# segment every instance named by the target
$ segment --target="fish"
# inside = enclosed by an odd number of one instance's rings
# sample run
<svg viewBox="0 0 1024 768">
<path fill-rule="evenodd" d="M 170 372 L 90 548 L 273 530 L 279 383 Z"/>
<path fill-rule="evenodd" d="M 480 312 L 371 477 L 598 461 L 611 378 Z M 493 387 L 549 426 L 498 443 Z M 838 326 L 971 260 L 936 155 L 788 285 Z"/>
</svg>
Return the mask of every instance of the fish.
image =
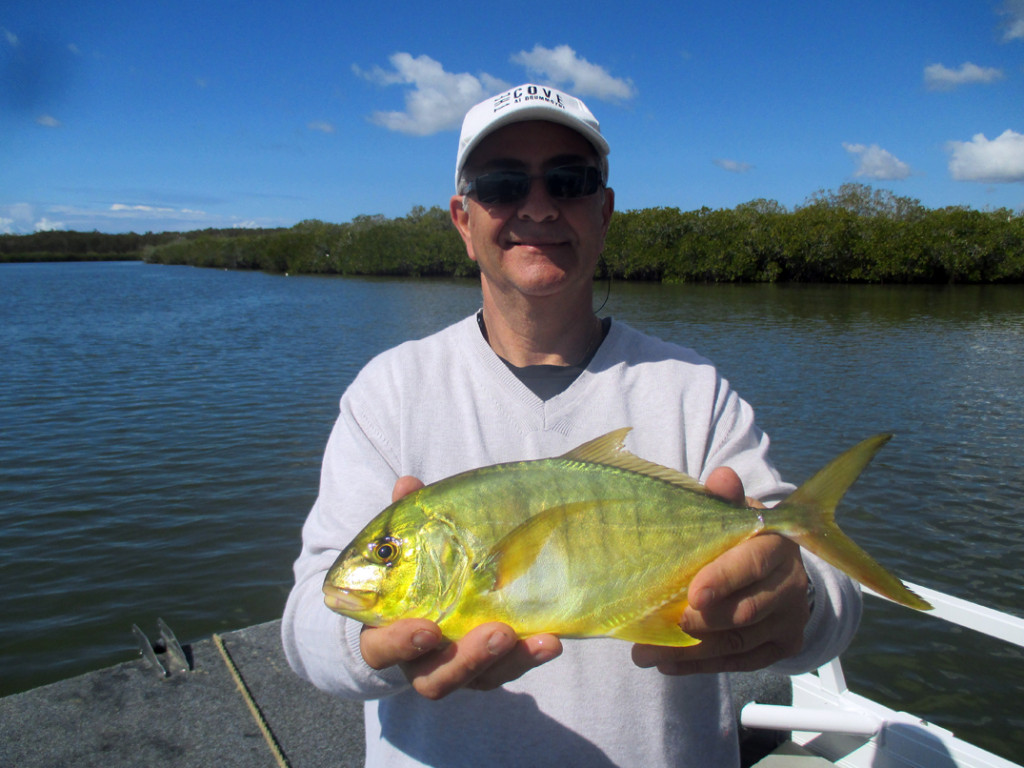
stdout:
<svg viewBox="0 0 1024 768">
<path fill-rule="evenodd" d="M 680 647 L 699 643 L 680 628 L 689 582 L 704 565 L 750 537 L 773 531 L 787 537 L 880 594 L 913 609 L 932 608 L 840 530 L 834 519 L 837 504 L 891 434 L 869 437 L 837 457 L 772 509 L 738 506 L 714 496 L 696 480 L 676 470 L 637 457 L 623 447 L 628 426 L 589 441 L 559 457 L 497 464 L 460 473 L 420 488 L 385 508 L 342 550 L 324 578 L 324 601 L 330 609 L 370 626 L 383 626 L 402 618 L 425 618 L 437 623 L 446 639 L 455 641 L 483 622 L 500 621 L 510 625 L 520 638 L 546 632 L 566 638 L 612 637 L 636 643 Z"/>
</svg>

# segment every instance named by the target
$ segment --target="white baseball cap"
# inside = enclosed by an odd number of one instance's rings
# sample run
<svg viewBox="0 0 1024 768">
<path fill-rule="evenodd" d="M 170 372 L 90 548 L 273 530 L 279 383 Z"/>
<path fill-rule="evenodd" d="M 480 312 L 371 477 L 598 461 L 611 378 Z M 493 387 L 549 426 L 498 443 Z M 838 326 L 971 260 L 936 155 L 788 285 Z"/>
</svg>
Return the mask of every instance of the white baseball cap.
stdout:
<svg viewBox="0 0 1024 768">
<path fill-rule="evenodd" d="M 580 133 L 593 145 L 601 160 L 603 178 L 607 180 L 607 156 L 610 151 L 609 144 L 601 134 L 598 121 L 584 103 L 579 99 L 553 87 L 533 84 L 524 84 L 487 99 L 471 108 L 464 118 L 458 147 L 455 180 L 457 194 L 462 170 L 470 154 L 487 135 L 504 126 L 521 121 L 540 120 L 562 124 Z"/>
</svg>

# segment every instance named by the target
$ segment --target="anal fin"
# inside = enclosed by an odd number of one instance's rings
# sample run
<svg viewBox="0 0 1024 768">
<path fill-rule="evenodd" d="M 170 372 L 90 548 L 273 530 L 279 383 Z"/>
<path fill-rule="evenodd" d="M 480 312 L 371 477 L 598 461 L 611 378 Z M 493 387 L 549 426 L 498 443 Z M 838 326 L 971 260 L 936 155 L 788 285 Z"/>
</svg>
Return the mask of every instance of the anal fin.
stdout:
<svg viewBox="0 0 1024 768">
<path fill-rule="evenodd" d="M 636 620 L 623 625 L 608 633 L 609 636 L 631 642 L 652 645 L 675 647 L 685 647 L 700 644 L 699 640 L 688 635 L 681 629 L 679 622 L 688 603 L 685 596 L 666 603 Z"/>
</svg>

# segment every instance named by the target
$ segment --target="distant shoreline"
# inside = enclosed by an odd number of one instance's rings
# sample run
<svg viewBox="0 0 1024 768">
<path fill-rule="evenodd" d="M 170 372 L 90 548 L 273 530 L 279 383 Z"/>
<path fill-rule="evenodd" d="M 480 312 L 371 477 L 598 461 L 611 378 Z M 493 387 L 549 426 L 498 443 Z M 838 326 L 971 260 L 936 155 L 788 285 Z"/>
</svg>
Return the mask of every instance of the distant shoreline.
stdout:
<svg viewBox="0 0 1024 768">
<path fill-rule="evenodd" d="M 28 253 L 26 254 L 0 254 L 0 264 L 5 263 L 65 263 L 88 262 L 133 261 L 144 261 L 142 254 L 75 254 L 53 253 Z"/>
<path fill-rule="evenodd" d="M 619 280 L 676 283 L 788 283 L 961 284 L 1024 283 L 1024 214 L 1006 209 L 983 211 L 957 207 L 928 210 L 917 201 L 849 183 L 836 192 L 819 192 L 804 206 L 790 211 L 771 200 L 757 200 L 729 209 L 682 211 L 677 208 L 652 208 L 614 213 L 596 276 Z M 415 207 L 406 217 L 359 216 L 343 225 L 308 219 L 289 228 L 256 230 L 240 229 L 205 230 L 182 233 L 106 234 L 95 232 L 40 232 L 30 235 L 0 235 L 0 262 L 129 260 L 228 269 L 252 269 L 275 273 L 355 276 L 476 277 L 478 265 L 466 257 L 464 244 L 451 223 L 448 209 Z"/>
</svg>

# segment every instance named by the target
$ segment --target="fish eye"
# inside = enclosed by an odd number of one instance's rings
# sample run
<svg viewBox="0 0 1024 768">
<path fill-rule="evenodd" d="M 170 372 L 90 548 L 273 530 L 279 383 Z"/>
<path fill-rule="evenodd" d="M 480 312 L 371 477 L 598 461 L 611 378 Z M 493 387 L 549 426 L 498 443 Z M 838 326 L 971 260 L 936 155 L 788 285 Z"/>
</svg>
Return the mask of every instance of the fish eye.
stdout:
<svg viewBox="0 0 1024 768">
<path fill-rule="evenodd" d="M 370 545 L 371 555 L 374 560 L 385 565 L 391 565 L 397 560 L 400 553 L 400 543 L 396 540 L 389 537 L 376 541 Z"/>
</svg>

